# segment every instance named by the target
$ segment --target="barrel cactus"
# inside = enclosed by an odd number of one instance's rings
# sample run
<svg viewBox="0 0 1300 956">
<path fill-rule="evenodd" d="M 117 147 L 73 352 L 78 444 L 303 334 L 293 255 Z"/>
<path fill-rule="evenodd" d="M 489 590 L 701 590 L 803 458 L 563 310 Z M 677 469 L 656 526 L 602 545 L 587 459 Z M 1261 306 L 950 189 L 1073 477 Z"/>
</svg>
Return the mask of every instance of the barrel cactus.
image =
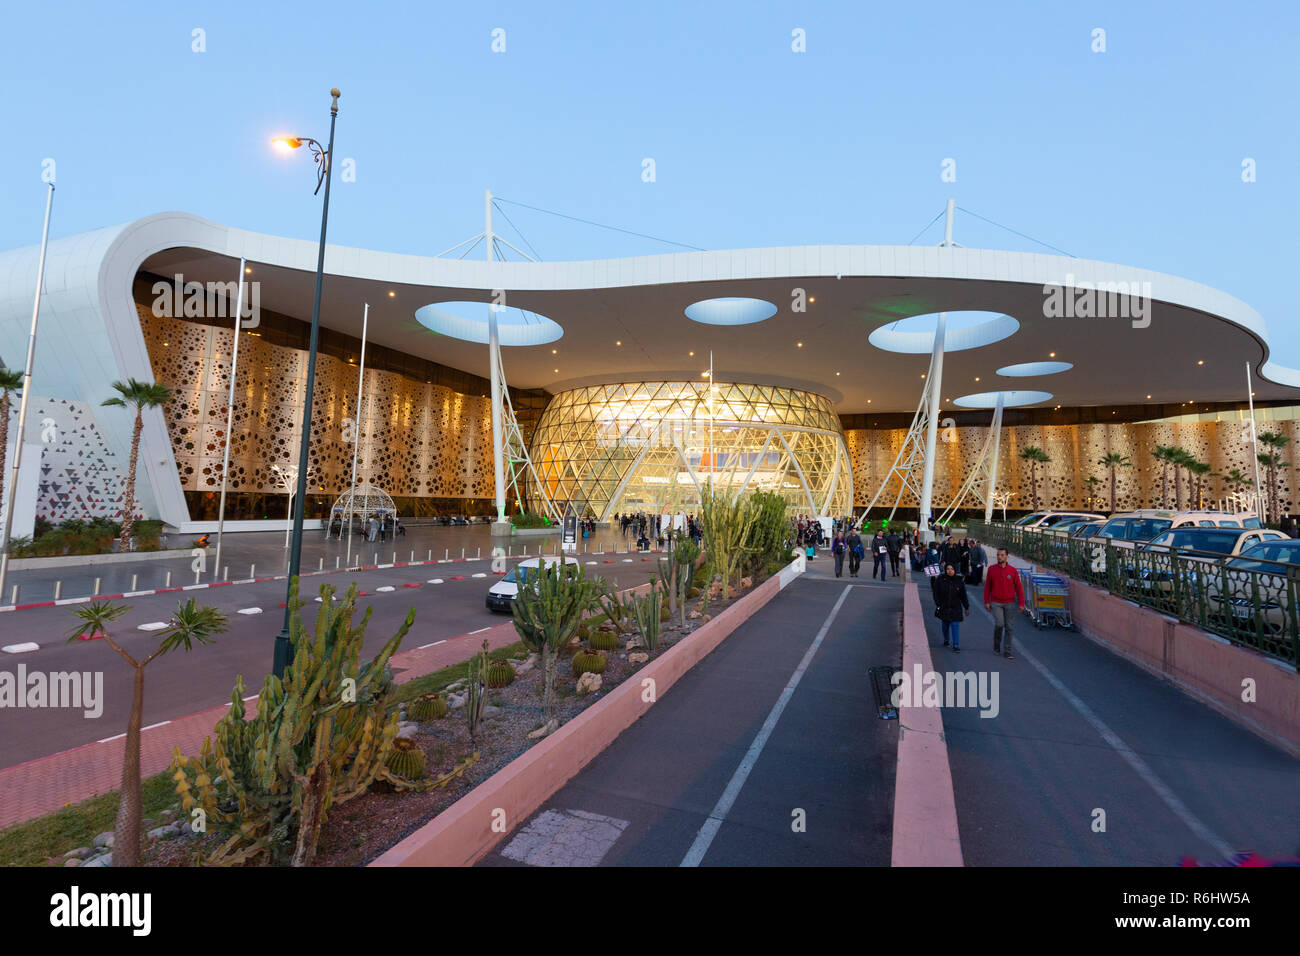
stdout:
<svg viewBox="0 0 1300 956">
<path fill-rule="evenodd" d="M 407 705 L 407 712 L 409 719 L 419 722 L 442 718 L 448 713 L 448 704 L 441 694 L 434 693 L 418 696 Z"/>
<path fill-rule="evenodd" d="M 414 741 L 406 738 L 396 738 L 386 762 L 387 767 L 393 774 L 406 780 L 419 780 L 425 776 L 425 754 Z"/>
<path fill-rule="evenodd" d="M 616 634 L 609 631 L 597 630 L 591 633 L 589 640 L 589 645 L 592 650 L 605 651 L 610 651 L 615 650 L 618 646 L 618 642 Z"/>
<path fill-rule="evenodd" d="M 487 669 L 487 687 L 495 689 L 508 686 L 515 678 L 515 670 L 509 661 L 498 659 L 490 662 Z"/>
<path fill-rule="evenodd" d="M 584 673 L 602 674 L 606 668 L 607 662 L 605 655 L 599 651 L 593 650 L 581 650 L 573 657 L 572 666 L 573 672 L 576 677 L 580 677 Z"/>
</svg>

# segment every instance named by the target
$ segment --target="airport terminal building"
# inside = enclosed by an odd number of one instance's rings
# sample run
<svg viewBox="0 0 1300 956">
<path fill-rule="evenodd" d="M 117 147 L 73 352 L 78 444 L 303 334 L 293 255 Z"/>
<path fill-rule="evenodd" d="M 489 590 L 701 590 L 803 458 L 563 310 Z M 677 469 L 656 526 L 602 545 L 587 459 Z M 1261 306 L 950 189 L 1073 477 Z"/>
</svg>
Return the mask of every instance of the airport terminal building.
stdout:
<svg viewBox="0 0 1300 956">
<path fill-rule="evenodd" d="M 479 261 L 395 254 L 330 245 L 326 251 L 319 351 L 312 402 L 308 519 L 318 518 L 350 484 L 355 449 L 358 482 L 386 490 L 404 515 L 488 513 L 495 492 L 487 308 L 497 303 L 508 407 L 527 455 L 517 454 L 508 509 L 535 507 L 538 493 L 603 519 L 625 511 L 692 510 L 707 480 L 778 491 L 794 513 L 838 515 L 919 505 L 910 487 L 886 487 L 931 373 L 935 315 L 946 314 L 932 510 L 950 505 L 983 448 L 995 405 L 1002 414 L 996 485 L 1012 513 L 1043 506 L 1110 510 L 1106 454 L 1129 456 L 1118 476 L 1115 509 L 1159 506 L 1164 473 L 1150 449 L 1177 444 L 1212 466 L 1200 497 L 1211 506 L 1239 490 L 1223 475 L 1255 473 L 1247 404 L 1249 366 L 1258 426 L 1295 439 L 1300 373 L 1270 361 L 1266 323 L 1248 304 L 1188 279 L 1093 260 L 961 247 L 817 246 L 697 252 L 578 262 Z M 189 532 L 215 521 L 225 453 L 241 259 L 245 284 L 226 481 L 228 521 L 284 520 L 287 488 L 275 467 L 297 465 L 317 243 L 253 233 L 182 213 L 165 213 L 50 242 L 26 435 L 8 437 L 26 442 L 16 533 L 24 510 L 53 520 L 119 514 L 134 416 L 102 405 L 116 380 L 160 381 L 175 392 L 167 407 L 145 412 L 136 491 L 137 511 Z M 0 365 L 20 369 L 26 351 L 38 257 L 34 246 L 0 253 Z M 1300 505 L 1293 467 L 1281 468 L 1281 512 Z M 1049 460 L 1031 464 L 1019 452 L 1040 447 Z"/>
</svg>

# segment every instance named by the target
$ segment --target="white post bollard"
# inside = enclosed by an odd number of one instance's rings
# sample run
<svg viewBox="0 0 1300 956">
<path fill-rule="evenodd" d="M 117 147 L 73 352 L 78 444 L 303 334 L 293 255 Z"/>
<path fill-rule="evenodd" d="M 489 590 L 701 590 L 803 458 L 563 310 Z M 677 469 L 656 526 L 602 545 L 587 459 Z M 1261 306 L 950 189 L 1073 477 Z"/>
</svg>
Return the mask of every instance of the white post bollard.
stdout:
<svg viewBox="0 0 1300 956">
<path fill-rule="evenodd" d="M 324 563 L 324 559 L 322 556 L 319 560 L 318 570 L 323 571 Z"/>
<path fill-rule="evenodd" d="M 195 584 L 200 584 L 201 570 L 195 570 Z"/>
<path fill-rule="evenodd" d="M 171 588 L 172 576 L 172 571 L 168 570 L 165 574 L 164 588 Z"/>
<path fill-rule="evenodd" d="M 130 590 L 133 592 L 138 590 L 138 574 L 133 574 L 132 577 Z"/>
<path fill-rule="evenodd" d="M 229 580 L 228 575 L 229 569 L 229 565 L 224 565 L 222 573 L 222 578 L 223 582 Z"/>
<path fill-rule="evenodd" d="M 337 556 L 336 557 L 336 571 L 340 569 L 340 567 L 341 557 Z"/>
<path fill-rule="evenodd" d="M 97 577 L 94 580 L 94 584 L 93 595 L 98 596 L 101 592 L 101 578 Z"/>
<path fill-rule="evenodd" d="M 60 600 L 62 591 L 62 581 L 58 580 L 55 584 L 54 593 L 54 600 L 56 601 Z"/>
<path fill-rule="evenodd" d="M 249 580 L 255 579 L 255 564 L 250 564 Z"/>
<path fill-rule="evenodd" d="M 11 599 L 10 603 L 17 606 L 19 597 L 20 587 L 17 583 L 12 588 L 11 595 Z"/>
</svg>

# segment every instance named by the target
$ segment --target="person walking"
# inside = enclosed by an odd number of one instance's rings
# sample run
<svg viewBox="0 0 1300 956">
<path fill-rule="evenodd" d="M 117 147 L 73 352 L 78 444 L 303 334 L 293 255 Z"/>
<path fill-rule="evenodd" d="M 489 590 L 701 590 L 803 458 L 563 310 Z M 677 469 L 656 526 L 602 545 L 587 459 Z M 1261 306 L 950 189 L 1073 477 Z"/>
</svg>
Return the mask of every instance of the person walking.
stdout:
<svg viewBox="0 0 1300 956">
<path fill-rule="evenodd" d="M 930 541 L 923 557 L 922 567 L 929 580 L 932 592 L 937 604 L 936 583 L 942 571 L 942 556 L 936 541 Z"/>
<path fill-rule="evenodd" d="M 843 568 L 846 546 L 844 535 L 841 533 L 837 533 L 832 543 L 832 552 L 834 560 L 835 573 L 835 577 L 841 577 Z"/>
<path fill-rule="evenodd" d="M 892 530 L 886 537 L 886 542 L 892 575 L 896 577 L 899 576 L 900 557 L 903 541 L 901 537 L 896 530 Z"/>
<path fill-rule="evenodd" d="M 886 565 L 888 549 L 886 541 L 882 531 L 877 531 L 872 540 L 871 547 L 873 562 L 873 569 L 872 576 L 874 581 L 878 570 L 882 583 L 887 577 Z"/>
<path fill-rule="evenodd" d="M 993 642 L 995 655 L 1001 652 L 1006 660 L 1014 660 L 1011 650 L 1016 604 L 1020 612 L 1024 611 L 1025 597 L 1019 572 L 1008 563 L 1008 556 L 1005 548 L 998 548 L 996 555 L 997 563 L 988 570 L 984 584 L 984 601 L 986 609 L 992 614 L 994 622 Z"/>
<path fill-rule="evenodd" d="M 852 529 L 846 540 L 846 546 L 848 550 L 849 569 L 850 577 L 857 577 L 864 551 L 862 540 L 856 529 Z"/>
<path fill-rule="evenodd" d="M 982 585 L 984 568 L 987 562 L 986 555 L 983 548 L 977 540 L 972 539 L 969 554 L 969 571 L 967 577 L 967 583 L 974 586 Z"/>
<path fill-rule="evenodd" d="M 947 563 L 944 567 L 944 574 L 936 579 L 935 593 L 937 614 L 942 623 L 943 645 L 948 647 L 950 643 L 954 653 L 960 653 L 959 643 L 961 622 L 971 611 L 964 581 L 953 563 Z"/>
</svg>

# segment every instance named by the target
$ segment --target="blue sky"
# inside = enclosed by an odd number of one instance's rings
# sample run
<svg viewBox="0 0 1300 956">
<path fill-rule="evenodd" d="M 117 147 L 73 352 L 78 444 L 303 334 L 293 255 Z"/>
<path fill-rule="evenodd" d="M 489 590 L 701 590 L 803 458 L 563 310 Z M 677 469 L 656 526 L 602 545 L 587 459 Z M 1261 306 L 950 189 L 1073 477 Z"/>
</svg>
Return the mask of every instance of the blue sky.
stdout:
<svg viewBox="0 0 1300 956">
<path fill-rule="evenodd" d="M 342 88 L 336 154 L 356 161 L 356 183 L 334 182 L 330 242 L 430 256 L 481 229 L 483 192 L 710 249 L 817 243 L 907 244 L 954 196 L 959 205 L 1073 254 L 1173 273 L 1225 290 L 1256 308 L 1268 323 L 1278 362 L 1300 368 L 1300 332 L 1292 276 L 1300 202 L 1295 173 L 1300 147 L 1295 108 L 1300 5 L 1285 3 L 930 3 L 894 5 L 846 3 L 71 3 L 9 5 L 0 42 L 6 148 L 0 154 L 0 249 L 37 242 L 43 208 L 42 160 L 57 162 L 56 237 L 176 208 L 259 232 L 310 238 L 319 234 L 319 201 L 306 157 L 284 158 L 267 147 L 277 131 L 326 138 L 330 86 Z M 541 256 L 553 260 L 667 252 L 675 247 L 505 206 Z M 1047 252 L 1043 247 L 959 212 L 956 239 L 966 245 Z M 1242 160 L 1255 159 L 1257 182 L 1242 183 Z M 1106 30 L 1106 53 L 1091 51 L 1093 29 Z M 946 157 L 956 160 L 956 183 L 939 178 Z M 806 53 L 791 52 L 795 28 L 806 31 Z M 192 52 L 193 29 L 205 30 L 206 53 Z M 495 28 L 505 30 L 505 53 L 490 49 Z M 642 182 L 643 159 L 655 160 L 655 182 Z M 937 243 L 940 224 L 916 241 Z"/>
</svg>

